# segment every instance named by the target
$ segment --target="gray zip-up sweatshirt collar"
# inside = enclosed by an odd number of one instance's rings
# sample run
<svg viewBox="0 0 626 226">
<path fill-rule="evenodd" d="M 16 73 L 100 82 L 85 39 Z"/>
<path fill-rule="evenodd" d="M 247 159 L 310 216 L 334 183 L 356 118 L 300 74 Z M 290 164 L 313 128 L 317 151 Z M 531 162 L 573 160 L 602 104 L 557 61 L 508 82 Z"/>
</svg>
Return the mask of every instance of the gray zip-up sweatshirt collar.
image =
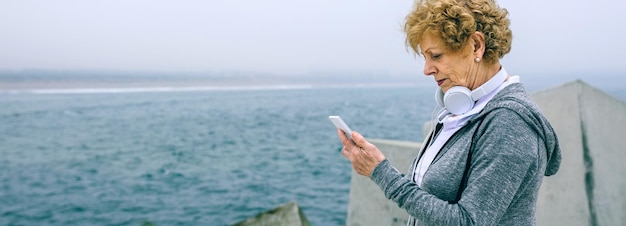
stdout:
<svg viewBox="0 0 626 226">
<path fill-rule="evenodd" d="M 421 187 L 414 183 L 409 176 L 399 173 L 388 160 L 384 160 L 375 168 L 370 177 L 382 190 L 387 198 L 395 202 L 416 219 L 415 225 L 535 225 L 535 209 L 538 190 L 544 175 L 552 175 L 557 172 L 560 164 L 561 156 L 557 138 L 555 132 L 521 84 L 517 83 L 505 87 L 490 101 L 480 113 L 454 134 L 442 148 L 424 175 Z M 466 172 L 466 183 L 461 183 Z M 470 166 L 466 167 L 469 158 Z M 456 200 L 459 193 L 461 198 Z"/>
</svg>

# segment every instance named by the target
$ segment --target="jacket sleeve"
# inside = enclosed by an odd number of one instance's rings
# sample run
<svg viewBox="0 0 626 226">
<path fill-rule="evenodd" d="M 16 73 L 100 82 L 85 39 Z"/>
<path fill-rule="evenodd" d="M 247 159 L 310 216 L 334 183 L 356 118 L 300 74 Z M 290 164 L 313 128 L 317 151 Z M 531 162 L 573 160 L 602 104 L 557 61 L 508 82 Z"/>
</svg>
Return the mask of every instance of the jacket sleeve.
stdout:
<svg viewBox="0 0 626 226">
<path fill-rule="evenodd" d="M 467 184 L 458 203 L 450 203 L 424 191 L 407 177 L 403 177 L 387 160 L 380 163 L 372 173 L 371 178 L 381 189 L 387 198 L 395 202 L 412 216 L 428 225 L 495 225 L 507 210 L 527 176 L 532 165 L 538 161 L 537 148 L 538 139 L 535 131 L 516 113 L 508 109 L 496 109 L 485 117 L 482 125 L 483 129 L 478 129 L 479 134 L 474 135 L 471 165 L 469 169 Z"/>
</svg>

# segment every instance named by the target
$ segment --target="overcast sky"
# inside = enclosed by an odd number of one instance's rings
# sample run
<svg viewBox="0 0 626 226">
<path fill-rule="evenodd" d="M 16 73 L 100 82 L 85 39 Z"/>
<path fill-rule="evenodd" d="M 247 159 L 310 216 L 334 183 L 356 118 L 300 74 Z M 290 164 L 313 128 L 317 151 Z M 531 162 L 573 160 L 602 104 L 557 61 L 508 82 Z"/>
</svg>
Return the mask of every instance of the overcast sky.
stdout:
<svg viewBox="0 0 626 226">
<path fill-rule="evenodd" d="M 208 0 L 201 1 L 121 0 L 71 1 L 67 0 L 45 1 L 16 0 L 12 1 L 0 0 L 0 70 L 41 69 L 92 69 L 158 71 L 173 72 L 238 71 L 297 75 L 318 72 L 366 72 L 422 75 L 423 62 L 413 56 L 405 47 L 402 29 L 403 19 L 414 3 L 409 0 Z M 512 52 L 502 61 L 509 72 L 534 76 L 554 74 L 625 74 L 626 30 L 625 1 L 617 0 L 574 1 L 560 0 L 534 1 L 500 0 L 499 4 L 509 10 L 514 38 Z"/>
</svg>

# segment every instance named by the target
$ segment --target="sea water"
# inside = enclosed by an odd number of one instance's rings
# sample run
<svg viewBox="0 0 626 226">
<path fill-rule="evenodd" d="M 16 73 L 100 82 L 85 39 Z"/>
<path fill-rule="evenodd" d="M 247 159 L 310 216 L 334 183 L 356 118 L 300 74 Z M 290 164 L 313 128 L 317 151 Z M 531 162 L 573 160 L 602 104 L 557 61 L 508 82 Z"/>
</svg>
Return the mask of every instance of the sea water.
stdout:
<svg viewBox="0 0 626 226">
<path fill-rule="evenodd" d="M 340 115 L 355 130 L 370 138 L 421 141 L 423 123 L 430 118 L 434 105 L 431 86 L 379 86 L 320 88 L 299 86 L 244 89 L 168 90 L 87 90 L 83 92 L 64 90 L 24 93 L 0 94 L 0 225 L 225 225 L 237 222 L 290 201 L 296 201 L 313 225 L 344 225 L 346 220 L 351 169 L 350 163 L 340 153 L 341 146 L 334 127 L 328 119 L 328 115 Z"/>
</svg>

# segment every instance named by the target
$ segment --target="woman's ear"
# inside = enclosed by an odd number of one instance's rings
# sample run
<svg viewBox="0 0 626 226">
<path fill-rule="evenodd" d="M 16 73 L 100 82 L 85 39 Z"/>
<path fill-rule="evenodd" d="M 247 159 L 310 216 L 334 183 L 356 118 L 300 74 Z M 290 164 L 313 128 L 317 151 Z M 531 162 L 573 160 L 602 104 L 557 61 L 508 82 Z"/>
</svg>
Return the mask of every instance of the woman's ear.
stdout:
<svg viewBox="0 0 626 226">
<path fill-rule="evenodd" d="M 473 42 L 473 53 L 475 57 L 477 57 L 482 58 L 484 54 L 485 50 L 485 37 L 483 33 L 477 31 L 473 33 L 470 37 Z"/>
</svg>

